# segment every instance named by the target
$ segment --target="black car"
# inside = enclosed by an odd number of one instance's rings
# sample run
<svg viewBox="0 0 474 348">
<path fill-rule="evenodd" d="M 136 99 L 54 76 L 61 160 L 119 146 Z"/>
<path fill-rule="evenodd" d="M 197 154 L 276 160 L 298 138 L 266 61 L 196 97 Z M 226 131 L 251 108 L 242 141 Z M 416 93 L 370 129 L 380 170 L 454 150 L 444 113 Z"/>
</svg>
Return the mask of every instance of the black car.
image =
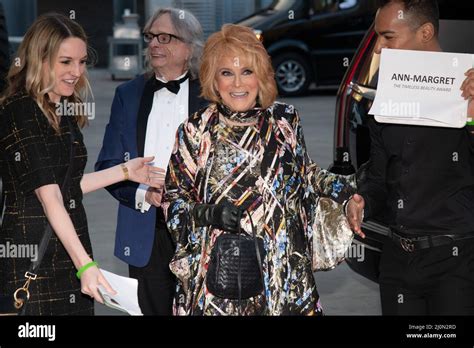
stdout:
<svg viewBox="0 0 474 348">
<path fill-rule="evenodd" d="M 373 20 L 376 8 L 377 0 L 276 0 L 268 7 L 236 23 L 254 28 L 257 35 L 263 42 L 272 59 L 276 75 L 276 79 L 280 94 L 290 96 L 304 93 L 313 81 L 318 86 L 335 86 L 339 85 L 357 47 Z"/>
<path fill-rule="evenodd" d="M 330 170 L 342 174 L 349 174 L 358 171 L 358 175 L 363 175 L 365 166 L 369 160 L 370 138 L 366 122 L 376 91 L 378 77 L 379 55 L 374 53 L 377 36 L 372 25 L 367 32 L 358 49 L 349 68 L 346 73 L 338 91 L 336 105 L 334 143 L 334 152 L 335 160 Z M 474 53 L 474 2 L 469 0 L 463 1 L 447 1 L 439 0 L 440 12 L 440 32 L 439 37 L 442 49 L 447 52 Z M 354 243 L 365 245 L 364 261 L 361 261 L 354 257 L 347 259 L 349 265 L 353 270 L 371 280 L 377 281 L 379 274 L 378 266 L 383 243 L 388 236 L 389 231 L 384 221 L 384 216 L 382 215 L 364 222 L 362 228 L 366 235 L 365 239 L 356 236 Z"/>
</svg>

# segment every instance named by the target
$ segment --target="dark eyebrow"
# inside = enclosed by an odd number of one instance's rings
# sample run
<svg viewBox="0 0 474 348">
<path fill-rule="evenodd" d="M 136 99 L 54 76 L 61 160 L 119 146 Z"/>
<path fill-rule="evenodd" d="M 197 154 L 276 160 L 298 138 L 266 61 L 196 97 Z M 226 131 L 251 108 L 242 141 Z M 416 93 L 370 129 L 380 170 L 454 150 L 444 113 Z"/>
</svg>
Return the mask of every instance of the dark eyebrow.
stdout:
<svg viewBox="0 0 474 348">
<path fill-rule="evenodd" d="M 149 33 L 155 35 L 165 34 L 169 35 L 176 36 L 176 34 L 169 33 L 167 32 L 163 32 L 155 33 L 150 30 L 147 32 L 145 33 Z"/>
<path fill-rule="evenodd" d="M 395 34 L 395 32 L 393 31 L 387 30 L 379 33 L 376 34 L 380 35 L 393 34 Z"/>
</svg>

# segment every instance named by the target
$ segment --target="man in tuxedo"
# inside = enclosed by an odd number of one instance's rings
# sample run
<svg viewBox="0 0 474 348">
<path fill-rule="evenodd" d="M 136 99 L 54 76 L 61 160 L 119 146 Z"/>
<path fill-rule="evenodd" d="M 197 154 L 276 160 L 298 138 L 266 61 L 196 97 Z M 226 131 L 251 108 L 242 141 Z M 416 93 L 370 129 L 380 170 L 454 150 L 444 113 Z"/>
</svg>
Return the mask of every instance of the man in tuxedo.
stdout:
<svg viewBox="0 0 474 348">
<path fill-rule="evenodd" d="M 157 10 L 147 23 L 143 31 L 144 39 L 148 44 L 146 51 L 146 61 L 151 71 L 117 87 L 111 110 L 110 120 L 106 128 L 102 148 L 95 166 L 95 170 L 101 170 L 139 156 L 155 156 L 154 165 L 166 169 L 174 145 L 176 129 L 189 115 L 206 106 L 206 102 L 200 97 L 200 85 L 198 79 L 198 64 L 202 49 L 202 29 L 196 18 L 190 13 L 180 9 L 167 8 Z M 156 189 L 127 181 L 106 188 L 120 202 L 118 214 L 115 247 L 115 256 L 129 264 L 129 276 L 138 279 L 138 295 L 140 307 L 145 315 L 171 315 L 173 297 L 175 289 L 175 279 L 169 268 L 169 263 L 174 252 L 175 246 L 167 230 L 161 206 L 162 189 Z"/>
<path fill-rule="evenodd" d="M 368 122 L 371 140 L 371 159 L 365 178 L 359 182 L 358 192 L 347 204 L 348 220 L 354 230 L 360 233 L 363 216 L 371 217 L 384 210 L 391 233 L 383 248 L 380 264 L 380 284 L 382 311 L 383 315 L 474 315 L 474 127 L 469 125 L 460 129 L 404 125 L 382 124 L 370 118 Z M 375 29 L 378 36 L 375 52 L 379 53 L 384 48 L 430 51 L 442 51 L 438 41 L 439 12 L 436 0 L 382 0 L 375 21 Z M 466 100 L 474 97 L 474 68 L 466 71 L 466 77 L 459 92 Z M 468 112 L 471 113 L 473 101 Z"/>
</svg>

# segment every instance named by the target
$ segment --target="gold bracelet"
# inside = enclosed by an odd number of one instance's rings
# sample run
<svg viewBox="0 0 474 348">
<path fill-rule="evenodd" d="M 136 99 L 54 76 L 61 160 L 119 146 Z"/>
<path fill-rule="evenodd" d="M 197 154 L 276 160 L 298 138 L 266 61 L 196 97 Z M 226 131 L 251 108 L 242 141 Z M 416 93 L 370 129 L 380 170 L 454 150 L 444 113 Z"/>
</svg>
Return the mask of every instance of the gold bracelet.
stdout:
<svg viewBox="0 0 474 348">
<path fill-rule="evenodd" d="M 124 174 L 124 181 L 130 180 L 129 179 L 129 173 L 128 169 L 124 163 L 120 164 L 120 165 Z"/>
</svg>

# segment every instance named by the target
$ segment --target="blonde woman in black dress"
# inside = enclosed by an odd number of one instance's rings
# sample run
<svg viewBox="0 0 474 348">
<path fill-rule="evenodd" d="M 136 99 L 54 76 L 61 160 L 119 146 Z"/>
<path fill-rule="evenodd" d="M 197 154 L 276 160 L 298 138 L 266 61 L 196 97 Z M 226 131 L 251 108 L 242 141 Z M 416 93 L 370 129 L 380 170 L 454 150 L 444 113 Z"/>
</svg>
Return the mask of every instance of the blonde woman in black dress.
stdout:
<svg viewBox="0 0 474 348">
<path fill-rule="evenodd" d="M 82 103 L 89 85 L 86 77 L 87 45 L 86 35 L 80 25 L 64 16 L 55 13 L 38 17 L 26 34 L 8 74 L 8 87 L 2 99 L 0 110 L 0 168 L 5 196 L 5 210 L 0 233 L 0 245 L 39 245 L 48 221 L 54 231 L 38 272 L 38 278 L 32 282 L 29 289 L 31 296 L 26 309 L 27 315 L 93 315 L 93 299 L 102 302 L 96 287 L 102 284 L 109 292 L 113 291 L 96 265 L 92 263 L 92 251 L 82 199 L 84 194 L 127 179 L 153 186 L 164 184 L 163 170 L 146 165 L 152 158 L 137 158 L 100 172 L 84 174 L 87 155 L 80 130 L 87 122 L 85 115 L 59 116 L 57 103 Z M 14 292 L 25 283 L 25 272 L 30 268 L 31 258 L 0 258 L 0 295 L 13 296 Z M 70 162 L 71 146 L 74 146 L 70 180 L 62 192 L 61 188 Z M 82 270 L 80 280 L 75 276 L 78 270 Z M 71 143 L 71 132 L 75 134 L 75 142 Z"/>
</svg>

